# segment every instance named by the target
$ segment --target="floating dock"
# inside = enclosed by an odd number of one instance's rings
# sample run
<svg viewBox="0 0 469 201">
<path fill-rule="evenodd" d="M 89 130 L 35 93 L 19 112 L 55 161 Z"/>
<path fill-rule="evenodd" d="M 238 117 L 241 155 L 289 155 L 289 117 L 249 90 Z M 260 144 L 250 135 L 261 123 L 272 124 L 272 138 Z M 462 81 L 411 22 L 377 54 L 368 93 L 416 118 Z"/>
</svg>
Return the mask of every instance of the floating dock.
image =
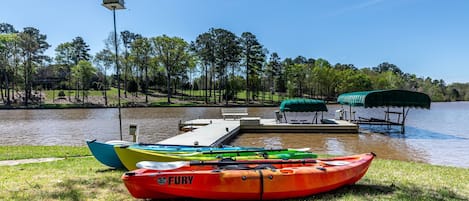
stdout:
<svg viewBox="0 0 469 201">
<path fill-rule="evenodd" d="M 186 128 L 190 127 L 194 128 L 197 127 L 197 129 L 189 129 L 189 131 L 161 141 L 157 144 L 182 145 L 186 145 L 191 146 L 195 145 L 202 146 L 218 146 L 228 141 L 233 137 L 240 133 L 240 121 L 217 119 L 197 119 L 181 123 L 180 125 L 185 125 Z"/>
<path fill-rule="evenodd" d="M 344 120 L 324 119 L 322 124 L 299 124 L 279 123 L 274 119 L 262 119 L 259 117 L 242 117 L 244 118 L 234 120 L 232 119 L 197 119 L 179 123 L 179 128 L 187 132 L 178 135 L 158 142 L 161 144 L 184 145 L 214 146 L 218 146 L 229 143 L 232 139 L 243 132 L 256 133 L 344 133 L 357 134 L 359 129 L 358 125 Z"/>
</svg>

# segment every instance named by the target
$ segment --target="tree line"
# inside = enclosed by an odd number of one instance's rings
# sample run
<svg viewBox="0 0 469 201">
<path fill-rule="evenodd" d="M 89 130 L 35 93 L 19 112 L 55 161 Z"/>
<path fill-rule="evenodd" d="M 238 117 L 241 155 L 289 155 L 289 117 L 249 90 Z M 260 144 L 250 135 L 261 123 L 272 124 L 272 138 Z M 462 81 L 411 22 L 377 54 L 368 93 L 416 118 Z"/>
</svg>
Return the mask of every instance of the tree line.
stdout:
<svg viewBox="0 0 469 201">
<path fill-rule="evenodd" d="M 147 37 L 126 30 L 120 33 L 117 42 L 111 34 L 105 41 L 105 48 L 90 56 L 90 47 L 80 35 L 55 47 L 55 57 L 49 57 L 43 53 L 51 46 L 47 43 L 47 36 L 34 27 L 26 27 L 21 31 L 16 30 L 12 24 L 0 23 L 0 95 L 4 105 L 19 104 L 26 105 L 37 102 L 38 98 L 35 92 L 40 89 L 50 89 L 66 91 L 68 100 L 86 102 L 89 90 L 102 90 L 106 106 L 108 104 L 107 91 L 112 87 L 117 87 L 117 78 L 115 74 L 107 72 L 115 72 L 115 44 L 118 45 L 121 86 L 124 90 L 123 97 L 145 95 L 145 102 L 148 103 L 148 96 L 156 92 L 166 94 L 168 104 L 175 94 L 182 93 L 192 96 L 194 91 L 203 91 L 202 95 L 198 93 L 197 98 L 202 102 L 208 104 L 226 104 L 241 100 L 238 94 L 245 91 L 242 101 L 247 104 L 269 101 L 274 103 L 274 96 L 286 98 L 297 97 L 306 97 L 334 101 L 340 93 L 380 89 L 405 89 L 427 93 L 435 101 L 454 101 L 469 100 L 469 83 L 456 83 L 448 85 L 442 79 L 423 78 L 416 75 L 403 72 L 399 67 L 386 61 L 373 67 L 356 67 L 352 64 L 331 63 L 323 58 L 308 58 L 301 56 L 283 59 L 276 51 L 271 53 L 259 41 L 253 33 L 245 32 L 238 36 L 228 30 L 217 28 L 210 28 L 207 32 L 199 34 L 193 41 L 188 42 L 177 36 L 170 37 L 166 35 Z"/>
</svg>

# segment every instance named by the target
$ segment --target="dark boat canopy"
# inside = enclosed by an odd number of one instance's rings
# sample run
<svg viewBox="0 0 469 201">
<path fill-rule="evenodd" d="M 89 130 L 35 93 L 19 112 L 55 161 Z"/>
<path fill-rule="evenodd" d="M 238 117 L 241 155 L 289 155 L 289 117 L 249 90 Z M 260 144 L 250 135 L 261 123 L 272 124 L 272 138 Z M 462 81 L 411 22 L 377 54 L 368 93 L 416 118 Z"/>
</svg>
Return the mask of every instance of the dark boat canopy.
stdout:
<svg viewBox="0 0 469 201">
<path fill-rule="evenodd" d="M 283 112 L 314 112 L 323 111 L 328 112 L 325 102 L 321 100 L 311 99 L 290 99 L 288 100 L 283 100 L 280 106 L 280 111 Z"/>
<path fill-rule="evenodd" d="M 431 100 L 429 96 L 423 93 L 405 90 L 377 90 L 373 91 L 366 91 L 354 92 L 342 94 L 338 97 L 337 102 L 343 105 L 358 106 L 362 106 L 366 108 L 379 107 L 408 107 L 423 108 L 430 109 Z"/>
</svg>

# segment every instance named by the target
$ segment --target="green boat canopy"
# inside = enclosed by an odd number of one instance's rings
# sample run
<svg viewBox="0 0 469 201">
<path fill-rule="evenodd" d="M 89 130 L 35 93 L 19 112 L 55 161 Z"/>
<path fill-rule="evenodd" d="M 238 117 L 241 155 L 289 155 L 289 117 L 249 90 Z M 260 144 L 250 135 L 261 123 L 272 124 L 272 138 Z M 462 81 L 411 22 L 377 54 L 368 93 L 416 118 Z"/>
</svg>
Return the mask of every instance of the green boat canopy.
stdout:
<svg viewBox="0 0 469 201">
<path fill-rule="evenodd" d="M 376 90 L 374 91 L 368 91 L 354 92 L 342 94 L 338 97 L 337 102 L 343 105 L 358 106 L 362 106 L 366 108 L 379 107 L 385 107 L 389 106 L 394 107 L 408 107 L 423 108 L 430 109 L 431 100 L 429 96 L 423 93 L 405 90 Z"/>
<path fill-rule="evenodd" d="M 280 109 L 281 112 L 314 112 L 323 111 L 327 112 L 328 111 L 326 105 L 323 100 L 309 99 L 288 99 L 290 100 L 285 100 L 281 102 Z"/>
</svg>

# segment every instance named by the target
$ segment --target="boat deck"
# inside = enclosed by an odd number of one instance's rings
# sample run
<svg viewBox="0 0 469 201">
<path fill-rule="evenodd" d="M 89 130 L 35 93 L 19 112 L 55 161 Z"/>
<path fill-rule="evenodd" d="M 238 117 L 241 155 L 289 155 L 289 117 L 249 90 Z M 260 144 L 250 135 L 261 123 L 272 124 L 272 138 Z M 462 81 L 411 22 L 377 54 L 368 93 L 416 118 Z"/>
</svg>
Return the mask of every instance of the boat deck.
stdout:
<svg viewBox="0 0 469 201">
<path fill-rule="evenodd" d="M 157 143 L 163 144 L 184 145 L 215 146 L 218 146 L 229 143 L 229 141 L 239 134 L 244 132 L 255 133 L 343 133 L 358 134 L 358 125 L 347 121 L 331 119 L 324 120 L 322 124 L 299 124 L 277 123 L 275 119 L 262 119 L 259 117 L 244 117 L 240 119 L 197 119 L 179 123 L 179 128 L 186 132 L 164 140 Z"/>
</svg>

